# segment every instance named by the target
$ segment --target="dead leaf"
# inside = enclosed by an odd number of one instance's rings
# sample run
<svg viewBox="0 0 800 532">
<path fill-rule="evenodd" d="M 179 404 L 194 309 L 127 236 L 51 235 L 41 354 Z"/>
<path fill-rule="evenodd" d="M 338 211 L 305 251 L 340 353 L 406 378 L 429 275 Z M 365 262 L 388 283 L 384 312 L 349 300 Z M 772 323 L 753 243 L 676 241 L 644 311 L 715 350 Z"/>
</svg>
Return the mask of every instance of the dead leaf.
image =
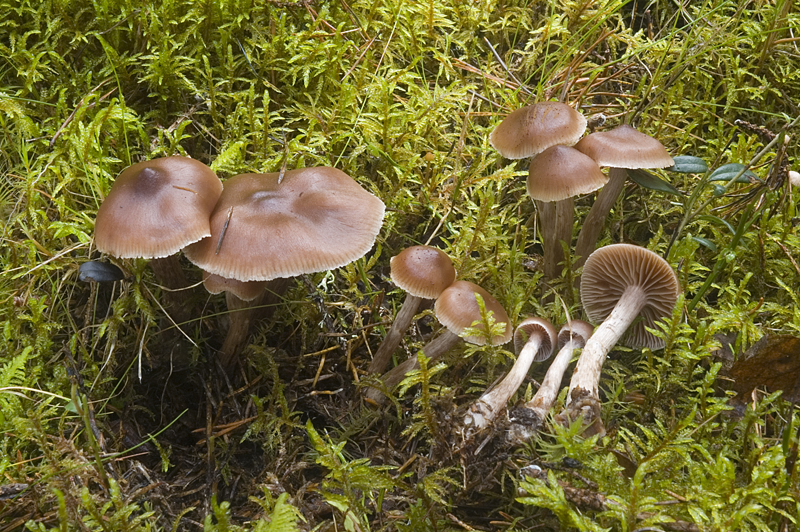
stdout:
<svg viewBox="0 0 800 532">
<path fill-rule="evenodd" d="M 795 403 L 800 397 L 800 338 L 787 335 L 773 335 L 767 334 L 744 353 L 744 356 L 733 364 L 729 373 L 735 380 L 733 387 L 745 401 L 754 388 L 764 386 L 771 392 L 782 390 L 786 399 Z"/>
</svg>

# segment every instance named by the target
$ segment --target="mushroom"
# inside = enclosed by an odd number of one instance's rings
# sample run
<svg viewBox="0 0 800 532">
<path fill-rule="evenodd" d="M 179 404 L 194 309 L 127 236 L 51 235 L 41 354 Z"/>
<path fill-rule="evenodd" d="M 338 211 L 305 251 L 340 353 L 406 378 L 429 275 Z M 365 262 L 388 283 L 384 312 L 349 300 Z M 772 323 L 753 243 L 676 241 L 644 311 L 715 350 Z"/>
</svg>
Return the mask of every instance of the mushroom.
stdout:
<svg viewBox="0 0 800 532">
<path fill-rule="evenodd" d="M 511 112 L 490 134 L 490 142 L 500 154 L 507 158 L 515 159 L 534 156 L 555 145 L 574 145 L 584 132 L 587 124 L 585 117 L 570 106 L 560 102 L 540 102 Z M 539 216 L 545 260 L 545 278 L 550 279 L 555 277 L 557 264 L 563 260 L 563 251 L 558 241 L 564 240 L 571 243 L 573 213 L 574 209 L 571 195 L 556 199 L 541 200 L 532 195 Z"/>
<path fill-rule="evenodd" d="M 626 331 L 625 343 L 632 347 L 663 348 L 663 341 L 646 330 L 659 320 L 670 315 L 677 300 L 680 288 L 676 274 L 668 263 L 658 255 L 644 248 L 627 244 L 615 244 L 600 248 L 591 254 L 586 262 L 581 280 L 581 300 L 590 321 L 601 323 L 586 343 L 571 379 L 566 408 L 558 420 L 568 422 L 582 415 L 587 428 L 584 435 L 606 434 L 599 413 L 599 383 L 602 365 L 607 355 Z M 634 323 L 637 317 L 642 318 Z"/>
<path fill-rule="evenodd" d="M 188 157 L 172 156 L 137 163 L 126 168 L 116 179 L 108 195 L 98 209 L 95 225 L 95 244 L 98 250 L 118 258 L 148 258 L 159 283 L 172 290 L 184 288 L 188 285 L 176 254 L 184 247 L 210 235 L 209 217 L 222 190 L 222 182 L 207 165 Z M 166 297 L 174 299 L 177 322 L 188 320 L 182 300 L 173 292 L 166 292 Z"/>
<path fill-rule="evenodd" d="M 610 166 L 608 183 L 602 188 L 582 225 L 576 244 L 575 254 L 577 258 L 574 264 L 575 269 L 582 266 L 589 255 L 595 248 L 606 219 L 622 190 L 627 178 L 626 169 L 665 168 L 673 165 L 674 161 L 660 142 L 654 138 L 638 131 L 629 125 L 623 124 L 609 131 L 593 133 L 583 138 L 574 147 L 595 160 L 599 166 Z"/>
<path fill-rule="evenodd" d="M 531 436 L 537 432 L 552 407 L 558 394 L 565 371 L 571 360 L 574 350 L 582 348 L 593 332 L 593 327 L 586 321 L 575 319 L 564 325 L 558 333 L 558 344 L 559 352 L 553 359 L 538 390 L 531 400 L 511 412 L 510 416 L 514 423 L 511 429 L 511 439 L 517 442 L 527 441 Z"/>
<path fill-rule="evenodd" d="M 543 230 L 543 243 L 545 254 L 543 269 L 546 279 L 552 279 L 558 276 L 557 264 L 563 260 L 563 251 L 559 242 L 563 241 L 570 245 L 572 240 L 573 207 L 573 196 L 590 193 L 604 186 L 608 180 L 594 160 L 573 148 L 561 145 L 557 145 L 546 149 L 532 159 L 526 186 L 529 195 L 536 201 L 540 211 L 540 218 L 544 224 L 548 216 L 553 216 L 554 231 L 549 234 Z"/>
<path fill-rule="evenodd" d="M 211 236 L 185 248 L 184 252 L 189 260 L 211 274 L 240 281 L 272 281 L 278 284 L 287 284 L 275 280 L 339 267 L 358 259 L 370 250 L 381 227 L 385 207 L 382 201 L 365 190 L 344 172 L 329 166 L 285 171 L 282 181 L 278 172 L 263 174 L 242 174 L 228 179 L 211 217 Z M 221 355 L 223 365 L 230 367 L 237 359 L 238 353 L 246 340 L 246 334 L 226 338 Z M 244 310 L 231 315 L 231 320 L 246 318 Z"/>
<path fill-rule="evenodd" d="M 584 116 L 568 105 L 560 102 L 539 102 L 511 112 L 492 132 L 489 137 L 490 144 L 504 157 L 511 159 L 520 159 L 530 157 L 542 152 L 549 147 L 557 144 L 572 145 L 578 141 L 586 128 L 586 120 Z"/>
<path fill-rule="evenodd" d="M 452 261 L 448 255 L 439 249 L 428 246 L 418 245 L 407 248 L 390 260 L 390 275 L 394 284 L 407 292 L 406 298 L 389 331 L 374 355 L 367 373 L 379 373 L 384 370 L 402 339 L 423 299 L 436 299 L 442 291 L 455 281 L 456 273 Z"/>
<path fill-rule="evenodd" d="M 499 413 L 505 409 L 508 401 L 521 385 L 532 363 L 546 360 L 552 355 L 556 342 L 556 333 L 554 327 L 545 319 L 534 317 L 525 320 L 518 325 L 514 334 L 514 340 L 515 350 L 518 354 L 517 359 L 508 374 L 495 386 L 480 397 L 470 408 L 464 420 L 464 425 L 468 433 L 482 430 L 489 426 Z"/>
<path fill-rule="evenodd" d="M 484 345 L 488 342 L 492 345 L 501 345 L 508 342 L 512 336 L 510 319 L 500 303 L 484 289 L 473 283 L 465 281 L 456 281 L 441 293 L 434 306 L 435 315 L 445 328 L 437 337 L 421 349 L 431 362 L 436 360 L 463 340 L 476 345 Z M 486 312 L 494 317 L 497 323 L 505 323 L 505 333 L 487 339 L 485 335 L 475 336 L 461 336 L 468 327 L 474 327 L 485 331 L 485 325 L 480 322 L 482 318 L 476 295 L 480 295 L 483 300 Z M 382 376 L 383 389 L 391 390 L 398 385 L 409 371 L 419 368 L 416 355 L 414 355 Z M 366 401 L 376 404 L 385 402 L 383 391 L 377 388 L 370 388 L 365 393 Z"/>
</svg>

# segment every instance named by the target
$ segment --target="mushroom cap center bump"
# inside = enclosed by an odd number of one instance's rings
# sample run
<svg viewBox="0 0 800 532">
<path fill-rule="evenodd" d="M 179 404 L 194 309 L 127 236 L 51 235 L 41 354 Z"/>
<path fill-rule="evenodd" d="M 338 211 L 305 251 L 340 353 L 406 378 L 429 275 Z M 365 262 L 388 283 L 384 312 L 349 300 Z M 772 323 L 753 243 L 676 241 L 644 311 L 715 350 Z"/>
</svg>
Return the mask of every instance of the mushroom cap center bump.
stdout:
<svg viewBox="0 0 800 532">
<path fill-rule="evenodd" d="M 160 258 L 170 256 L 186 246 L 210 235 L 209 217 L 222 191 L 222 183 L 213 171 L 206 165 L 188 157 L 175 156 L 155 159 L 134 164 L 127 168 L 117 177 L 111 190 L 98 210 L 95 225 L 95 244 L 100 251 L 119 258 Z"/>
<path fill-rule="evenodd" d="M 222 194 L 211 216 L 211 236 L 185 248 L 184 252 L 191 261 L 210 273 L 242 281 L 263 281 L 338 268 L 361 257 L 372 247 L 381 226 L 385 207 L 382 201 L 364 189 L 344 172 L 327 166 L 286 171 L 282 180 L 278 182 L 279 173 L 243 174 L 232 177 L 225 182 Z"/>
</svg>

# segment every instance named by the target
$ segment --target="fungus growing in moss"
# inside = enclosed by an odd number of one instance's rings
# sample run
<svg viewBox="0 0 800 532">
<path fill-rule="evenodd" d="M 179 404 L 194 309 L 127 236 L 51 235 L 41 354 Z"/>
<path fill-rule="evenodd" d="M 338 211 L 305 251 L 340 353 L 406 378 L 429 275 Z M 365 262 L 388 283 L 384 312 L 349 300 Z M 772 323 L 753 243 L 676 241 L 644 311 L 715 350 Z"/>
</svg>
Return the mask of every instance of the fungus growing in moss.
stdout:
<svg viewBox="0 0 800 532">
<path fill-rule="evenodd" d="M 210 235 L 209 217 L 222 191 L 222 182 L 207 165 L 188 157 L 172 156 L 137 163 L 125 169 L 116 179 L 108 195 L 98 209 L 95 225 L 95 244 L 98 250 L 118 258 L 148 258 L 159 283 L 172 290 L 184 288 L 188 285 L 176 254 L 184 247 Z M 176 321 L 181 322 L 188 318 L 183 301 L 173 292 L 166 292 L 166 297 L 173 299 Z"/>
<path fill-rule="evenodd" d="M 606 433 L 599 415 L 599 383 L 602 366 L 607 355 L 627 330 L 625 343 L 630 346 L 658 349 L 663 347 L 663 341 L 646 330 L 655 326 L 655 322 L 670 315 L 677 300 L 680 288 L 676 274 L 668 263 L 658 255 L 644 248 L 627 244 L 615 244 L 600 248 L 591 254 L 586 262 L 581 280 L 581 300 L 590 321 L 601 323 L 586 343 L 571 379 L 566 408 L 560 419 L 565 422 L 576 419 L 582 415 L 587 428 L 584 434 L 589 435 Z"/>
<path fill-rule="evenodd" d="M 574 319 L 562 327 L 558 335 L 558 345 L 559 351 L 553 359 L 538 390 L 531 400 L 519 407 L 514 409 L 509 416 L 513 421 L 510 438 L 515 442 L 520 443 L 528 440 L 538 431 L 551 409 L 560 390 L 563 376 L 575 350 L 583 347 L 593 331 L 593 327 L 586 321 Z"/>
<path fill-rule="evenodd" d="M 470 408 L 464 420 L 464 425 L 467 432 L 483 430 L 488 427 L 499 414 L 504 411 L 509 400 L 521 385 L 532 363 L 546 360 L 552 355 L 556 342 L 556 333 L 554 327 L 545 319 L 534 317 L 525 320 L 518 325 L 514 334 L 514 341 L 517 358 L 513 366 L 504 378 L 490 390 L 483 394 Z"/>
<path fill-rule="evenodd" d="M 435 361 L 463 340 L 476 345 L 484 345 L 488 342 L 492 345 L 501 345 L 511 340 L 512 332 L 510 319 L 500 303 L 485 290 L 476 284 L 465 281 L 456 281 L 441 293 L 435 304 L 435 315 L 445 328 L 437 337 L 421 349 L 431 361 Z M 475 294 L 482 298 L 486 312 L 492 315 L 497 323 L 505 323 L 505 332 L 501 335 L 495 335 L 488 339 L 484 335 L 476 336 L 461 336 L 467 328 L 474 326 L 484 331 L 484 324 L 478 323 L 481 319 L 481 311 Z M 390 391 L 400 383 L 408 372 L 419 367 L 416 354 L 381 376 L 383 388 Z M 382 389 L 370 388 L 364 393 L 367 401 L 377 404 L 385 401 Z"/>
<path fill-rule="evenodd" d="M 392 282 L 407 293 L 405 300 L 384 340 L 376 351 L 367 373 L 378 373 L 384 370 L 395 350 L 399 345 L 405 332 L 409 327 L 418 308 L 423 299 L 436 299 L 444 289 L 455 282 L 456 274 L 452 261 L 448 255 L 439 249 L 428 246 L 417 245 L 407 248 L 390 260 Z"/>
<path fill-rule="evenodd" d="M 209 273 L 239 281 L 270 281 L 340 267 L 361 257 L 372 247 L 382 224 L 384 204 L 342 171 L 327 166 L 286 171 L 281 181 L 280 173 L 242 174 L 228 179 L 211 216 L 211 236 L 184 248 L 184 252 L 191 261 Z M 236 359 L 248 335 L 238 335 L 226 338 L 221 355 L 224 365 L 230 366 Z M 266 287 L 277 293 L 277 287 L 286 283 L 277 283 Z M 245 319 L 246 310 L 238 310 L 239 319 Z"/>
<path fill-rule="evenodd" d="M 595 248 L 606 219 L 622 190 L 627 178 L 626 169 L 665 168 L 673 165 L 674 161 L 660 142 L 654 138 L 638 131 L 629 125 L 623 124 L 609 131 L 593 133 L 583 138 L 574 147 L 594 160 L 598 165 L 610 167 L 608 183 L 602 188 L 583 223 L 577 239 L 575 253 L 577 258 L 574 267 L 581 267 Z"/>
</svg>

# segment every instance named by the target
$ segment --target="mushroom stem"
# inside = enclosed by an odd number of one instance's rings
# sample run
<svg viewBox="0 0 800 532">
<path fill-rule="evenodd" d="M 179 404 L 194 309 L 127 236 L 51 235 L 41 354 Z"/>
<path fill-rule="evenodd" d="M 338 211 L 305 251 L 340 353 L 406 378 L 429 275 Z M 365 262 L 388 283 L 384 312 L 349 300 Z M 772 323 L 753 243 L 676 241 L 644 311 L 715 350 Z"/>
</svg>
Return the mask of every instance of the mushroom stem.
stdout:
<svg viewBox="0 0 800 532">
<path fill-rule="evenodd" d="M 183 291 L 189 284 L 180 263 L 179 256 L 175 254 L 166 257 L 151 259 L 149 265 L 153 271 L 157 282 L 167 290 L 163 290 L 164 305 L 165 309 L 171 312 L 173 321 L 177 324 L 185 323 L 192 317 L 188 302 L 189 296 Z"/>
<path fill-rule="evenodd" d="M 368 368 L 367 372 L 371 374 L 382 372 L 391 360 L 391 356 L 400 344 L 405 333 L 411 324 L 423 298 L 408 293 L 401 308 L 397 314 L 393 323 L 390 329 L 374 355 L 371 363 Z"/>
<path fill-rule="evenodd" d="M 505 407 L 511 396 L 515 393 L 522 383 L 534 359 L 542 344 L 544 334 L 537 334 L 531 337 L 520 352 L 518 357 L 508 374 L 493 388 L 488 392 L 484 393 L 471 407 L 464 420 L 464 424 L 467 429 L 478 431 L 487 427 Z"/>
<path fill-rule="evenodd" d="M 448 330 L 444 329 L 437 337 L 421 349 L 431 362 L 435 361 L 450 350 L 462 340 L 459 336 Z M 381 378 L 385 390 L 390 391 L 398 385 L 404 378 L 407 373 L 419 367 L 416 354 L 386 373 Z M 377 388 L 370 388 L 365 393 L 365 398 L 369 401 L 378 404 L 382 404 L 386 402 L 386 398 L 381 390 Z"/>
<path fill-rule="evenodd" d="M 538 390 L 531 400 L 512 411 L 511 416 L 515 421 L 510 430 L 510 439 L 518 443 L 528 441 L 540 428 L 553 405 L 560 389 L 564 374 L 572 358 L 574 350 L 582 348 L 585 344 L 587 337 L 591 336 L 592 328 L 588 323 L 573 319 L 572 325 L 573 329 L 568 325 L 563 328 L 559 335 L 560 342 L 564 342 L 562 347 L 554 358 Z"/>
<path fill-rule="evenodd" d="M 607 355 L 630 326 L 646 304 L 646 292 L 639 285 L 633 285 L 626 288 L 611 313 L 586 342 L 571 379 L 565 411 L 560 414 L 560 421 L 569 422 L 583 415 L 587 430 L 586 435 L 601 434 L 606 433 L 599 415 L 599 383 L 602 366 Z"/>
<path fill-rule="evenodd" d="M 627 178 L 627 173 L 625 169 L 611 167 L 609 171 L 609 180 L 598 193 L 595 201 L 585 219 L 578 235 L 575 251 L 576 260 L 572 266 L 577 269 L 582 266 L 590 254 L 594 251 L 606 219 L 623 189 Z"/>
<path fill-rule="evenodd" d="M 239 361 L 239 356 L 247 342 L 253 323 L 259 319 L 265 319 L 270 317 L 275 308 L 288 288 L 291 278 L 278 278 L 266 282 L 266 289 L 253 300 L 246 301 L 231 293 L 226 291 L 226 299 L 230 320 L 229 328 L 219 354 L 220 364 L 227 370 L 231 370 Z"/>
<path fill-rule="evenodd" d="M 572 229 L 574 213 L 574 199 L 572 197 L 554 202 L 535 200 L 539 216 L 544 258 L 543 263 L 543 271 L 546 279 L 550 280 L 559 277 L 558 265 L 564 261 L 565 257 L 561 241 L 565 242 L 569 245 L 572 239 Z"/>
</svg>

